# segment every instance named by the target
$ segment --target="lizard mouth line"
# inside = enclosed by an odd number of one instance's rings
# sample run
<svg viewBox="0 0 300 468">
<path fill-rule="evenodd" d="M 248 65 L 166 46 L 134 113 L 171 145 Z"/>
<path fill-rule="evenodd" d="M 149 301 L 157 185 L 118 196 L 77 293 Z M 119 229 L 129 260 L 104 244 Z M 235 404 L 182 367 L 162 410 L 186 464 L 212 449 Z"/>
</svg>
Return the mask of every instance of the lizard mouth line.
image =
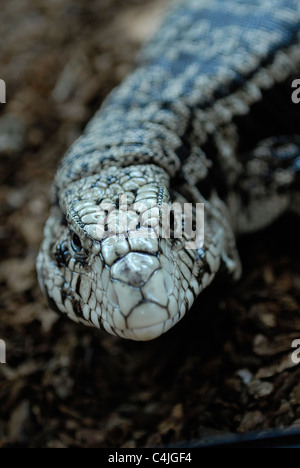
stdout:
<svg viewBox="0 0 300 468">
<path fill-rule="evenodd" d="M 180 314 L 177 314 L 177 316 L 163 322 L 152 325 L 141 327 L 130 328 L 122 330 L 123 329 L 118 329 L 114 328 L 113 330 L 115 335 L 123 338 L 128 339 L 135 341 L 150 341 L 160 337 L 164 333 L 168 331 L 172 327 L 174 323 L 180 320 Z M 103 322 L 102 325 L 105 331 L 105 322 Z"/>
</svg>

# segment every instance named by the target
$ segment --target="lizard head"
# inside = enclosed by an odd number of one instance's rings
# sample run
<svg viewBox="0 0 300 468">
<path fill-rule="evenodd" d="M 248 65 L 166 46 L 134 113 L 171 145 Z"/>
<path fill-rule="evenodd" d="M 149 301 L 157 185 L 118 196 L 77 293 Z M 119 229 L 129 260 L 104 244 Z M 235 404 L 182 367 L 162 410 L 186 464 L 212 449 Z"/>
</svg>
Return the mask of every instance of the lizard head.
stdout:
<svg viewBox="0 0 300 468">
<path fill-rule="evenodd" d="M 174 237 L 175 223 L 173 219 L 167 230 L 167 235 L 163 235 L 164 207 L 171 207 L 168 176 L 163 170 L 155 166 L 147 165 L 122 168 L 111 167 L 97 175 L 92 175 L 72 183 L 61 196 L 59 205 L 54 207 L 45 228 L 45 236 L 37 261 L 39 282 L 51 308 L 66 314 L 75 321 L 103 329 L 112 334 L 129 339 L 142 341 L 154 339 L 167 331 L 183 317 L 201 290 L 199 275 L 200 250 L 186 250 L 186 237 Z M 214 274 L 203 270 L 206 286 L 213 278 Z M 177 217 L 177 227 L 185 223 L 181 211 Z M 178 207 L 184 202 L 177 193 Z"/>
</svg>

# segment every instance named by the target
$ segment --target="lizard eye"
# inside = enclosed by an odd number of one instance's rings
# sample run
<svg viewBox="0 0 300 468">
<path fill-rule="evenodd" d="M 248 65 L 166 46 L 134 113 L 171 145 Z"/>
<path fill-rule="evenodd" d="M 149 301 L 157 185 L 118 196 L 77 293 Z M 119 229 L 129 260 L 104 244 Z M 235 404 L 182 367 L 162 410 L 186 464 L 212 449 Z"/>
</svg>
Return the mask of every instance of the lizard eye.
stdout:
<svg viewBox="0 0 300 468">
<path fill-rule="evenodd" d="M 80 239 L 76 233 L 73 232 L 71 233 L 72 237 L 71 246 L 73 250 L 77 253 L 81 253 L 83 250 L 83 248 Z"/>
</svg>

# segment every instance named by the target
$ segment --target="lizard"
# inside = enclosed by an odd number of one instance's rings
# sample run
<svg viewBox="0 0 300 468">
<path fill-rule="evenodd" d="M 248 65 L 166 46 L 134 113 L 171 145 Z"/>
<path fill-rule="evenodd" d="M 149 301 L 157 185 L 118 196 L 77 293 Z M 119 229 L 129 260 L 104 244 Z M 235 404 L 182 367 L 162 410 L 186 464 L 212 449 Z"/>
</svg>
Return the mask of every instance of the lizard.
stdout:
<svg viewBox="0 0 300 468">
<path fill-rule="evenodd" d="M 211 284 L 217 275 L 224 274 L 236 281 L 240 278 L 242 269 L 236 242 L 237 236 L 265 228 L 285 212 L 300 213 L 299 195 L 300 139 L 295 105 L 291 107 L 291 82 L 300 72 L 300 0 L 268 0 L 175 0 L 156 35 L 141 49 L 135 69 L 105 100 L 80 137 L 65 154 L 57 171 L 52 190 L 52 206 L 37 261 L 38 279 L 50 307 L 77 322 L 104 330 L 113 335 L 137 341 L 153 340 L 169 330 L 183 318 L 201 292 Z M 169 237 L 162 235 L 163 208 L 175 204 L 192 206 L 191 221 L 196 226 L 197 205 L 204 206 L 203 223 L 204 237 L 191 248 L 187 246 L 188 236 L 184 234 L 180 237 L 174 234 L 180 223 L 187 224 L 188 216 L 184 213 L 171 224 Z M 110 223 L 124 215 L 131 227 L 108 234 Z"/>
</svg>

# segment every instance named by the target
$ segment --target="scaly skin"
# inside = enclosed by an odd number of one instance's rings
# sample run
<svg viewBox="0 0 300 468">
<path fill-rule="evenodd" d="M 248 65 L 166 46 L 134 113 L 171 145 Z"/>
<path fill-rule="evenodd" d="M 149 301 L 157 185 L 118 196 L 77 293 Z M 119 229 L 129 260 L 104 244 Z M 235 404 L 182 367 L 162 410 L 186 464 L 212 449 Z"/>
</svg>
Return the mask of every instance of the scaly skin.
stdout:
<svg viewBox="0 0 300 468">
<path fill-rule="evenodd" d="M 64 198 L 63 212 L 67 213 L 67 223 L 61 224 L 62 214 L 61 209 L 55 209 L 46 226 L 44 243 L 38 261 L 42 287 L 46 295 L 55 301 L 55 307 L 73 320 L 104 329 L 110 333 L 134 340 L 147 340 L 155 338 L 168 330 L 181 319 L 193 303 L 195 298 L 213 279 L 220 266 L 222 256 L 227 250 L 220 236 L 226 239 L 225 231 L 228 227 L 221 218 L 221 211 L 212 208 L 206 235 L 206 244 L 202 250 L 185 250 L 186 239 L 161 239 L 163 203 L 170 204 L 169 179 L 164 171 L 155 166 L 131 166 L 130 170 L 114 168 L 104 171 L 100 175 L 87 177 L 71 184 Z M 137 230 L 135 220 L 131 228 L 117 236 L 104 237 L 104 233 L 98 231 L 99 227 L 112 224 L 113 218 L 127 208 L 119 203 L 120 194 L 133 209 L 127 215 L 131 222 L 133 213 L 142 213 L 141 222 Z M 98 207 L 102 204 L 119 208 L 109 214 Z M 174 192 L 174 200 L 180 203 L 187 201 Z"/>
<path fill-rule="evenodd" d="M 139 67 L 108 98 L 87 128 L 86 132 L 73 146 L 63 159 L 54 183 L 52 212 L 45 229 L 45 236 L 37 261 L 39 281 L 51 307 L 68 315 L 72 320 L 103 329 L 112 334 L 135 340 L 151 340 L 167 331 L 183 317 L 201 291 L 209 285 L 221 269 L 237 280 L 241 271 L 235 240 L 237 234 L 263 228 L 287 210 L 299 211 L 298 179 L 300 146 L 296 125 L 290 120 L 290 136 L 280 136 L 283 125 L 271 106 L 266 94 L 286 83 L 300 71 L 299 31 L 300 27 L 300 0 L 255 0 L 252 4 L 239 0 L 186 0 L 177 2 L 156 37 L 142 52 Z M 187 248 L 187 237 L 166 239 L 162 234 L 165 204 L 171 206 L 174 202 L 182 205 L 186 203 L 205 203 L 205 242 L 191 250 Z M 111 224 L 125 213 L 125 199 L 132 209 L 125 215 L 130 227 L 108 236 Z M 263 120 L 269 119 L 276 130 L 273 139 L 268 139 L 256 117 L 258 104 Z M 187 226 L 187 219 L 183 214 L 182 223 Z"/>
</svg>

